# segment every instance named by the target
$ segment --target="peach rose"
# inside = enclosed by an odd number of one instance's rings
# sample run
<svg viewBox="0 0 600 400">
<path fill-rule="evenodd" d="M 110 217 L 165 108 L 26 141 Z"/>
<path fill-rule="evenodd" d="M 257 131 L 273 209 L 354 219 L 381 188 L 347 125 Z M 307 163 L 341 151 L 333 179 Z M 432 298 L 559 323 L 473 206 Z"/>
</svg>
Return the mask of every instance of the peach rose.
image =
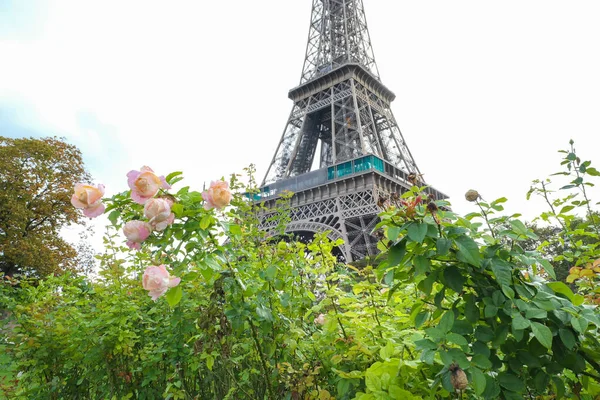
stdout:
<svg viewBox="0 0 600 400">
<path fill-rule="evenodd" d="M 123 228 L 123 232 L 127 239 L 128 239 L 126 243 L 129 248 L 139 250 L 141 249 L 140 243 L 141 243 L 148 238 L 152 231 L 151 225 L 145 222 L 137 220 L 127 222 Z"/>
<path fill-rule="evenodd" d="M 72 195 L 71 202 L 74 207 L 79 209 L 83 209 L 83 214 L 89 218 L 93 218 L 100 215 L 104 212 L 105 208 L 101 200 L 105 192 L 105 185 L 99 184 L 97 188 L 91 185 L 80 183 L 76 183 L 74 190 L 74 194 Z"/>
<path fill-rule="evenodd" d="M 180 282 L 180 278 L 176 277 L 171 277 L 164 264 L 159 266 L 151 266 L 147 268 L 143 275 L 142 285 L 144 289 L 149 291 L 149 296 L 155 301 L 161 296 L 170 288 L 177 286 Z"/>
<path fill-rule="evenodd" d="M 171 187 L 165 180 L 164 176 L 157 176 L 151 168 L 143 166 L 140 171 L 132 170 L 127 174 L 128 180 L 128 184 L 131 190 L 131 196 L 132 200 L 139 204 L 144 204 L 149 199 L 154 197 L 162 186 L 163 189 L 170 189 Z"/>
<path fill-rule="evenodd" d="M 171 212 L 172 202 L 173 201 L 161 198 L 154 198 L 147 201 L 144 207 L 144 216 L 149 219 L 149 223 L 155 231 L 162 231 L 169 225 L 173 223 L 174 219 L 174 214 Z"/>
<path fill-rule="evenodd" d="M 203 192 L 202 196 L 205 201 L 204 207 L 207 211 L 213 208 L 221 209 L 225 207 L 231 202 L 232 196 L 228 183 L 224 181 L 212 181 L 209 189 Z"/>
</svg>

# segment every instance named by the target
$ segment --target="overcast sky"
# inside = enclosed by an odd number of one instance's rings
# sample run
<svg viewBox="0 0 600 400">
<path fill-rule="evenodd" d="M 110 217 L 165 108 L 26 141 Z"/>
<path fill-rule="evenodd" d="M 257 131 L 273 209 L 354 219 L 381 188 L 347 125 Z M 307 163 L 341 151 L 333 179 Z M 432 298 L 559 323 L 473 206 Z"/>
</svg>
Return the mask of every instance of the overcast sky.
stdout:
<svg viewBox="0 0 600 400">
<path fill-rule="evenodd" d="M 15 137 L 58 135 L 79 146 L 96 181 L 107 185 L 107 195 L 126 189 L 126 173 L 147 164 L 161 174 L 183 169 L 187 183 L 200 189 L 203 183 L 237 171 L 254 162 L 261 180 L 278 143 L 292 105 L 286 92 L 299 84 L 310 18 L 311 0 L 152 1 L 148 0 L 0 0 L 0 135 Z M 391 107 L 413 156 L 429 184 L 450 195 L 455 210 L 464 213 L 474 210 L 463 198 L 464 191 L 474 187 L 488 200 L 503 196 L 509 197 L 508 211 L 522 213 L 529 219 L 543 211 L 542 204 L 524 201 L 531 180 L 545 177 L 559 168 L 558 149 L 565 148 L 572 137 L 582 158 L 600 162 L 600 4 L 599 0 L 557 1 L 550 0 L 452 1 L 364 0 L 371 38 L 383 83 L 398 95 Z"/>
</svg>

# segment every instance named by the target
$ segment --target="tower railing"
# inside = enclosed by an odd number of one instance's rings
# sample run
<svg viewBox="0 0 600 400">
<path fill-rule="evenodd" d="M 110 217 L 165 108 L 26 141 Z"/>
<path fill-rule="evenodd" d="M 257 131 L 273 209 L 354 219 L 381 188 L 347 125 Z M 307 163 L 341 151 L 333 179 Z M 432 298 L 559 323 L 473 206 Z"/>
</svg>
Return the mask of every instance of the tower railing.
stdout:
<svg viewBox="0 0 600 400">
<path fill-rule="evenodd" d="M 326 184 L 346 179 L 350 177 L 372 172 L 378 173 L 394 180 L 403 186 L 408 188 L 412 186 L 414 178 L 410 179 L 409 174 L 393 165 L 374 155 L 370 154 L 329 166 L 290 178 L 278 181 L 260 188 L 258 193 L 251 195 L 246 193 L 246 197 L 251 198 L 255 201 L 262 201 L 274 199 L 280 196 L 285 192 L 290 192 L 295 193 L 314 188 Z M 446 195 L 433 188 L 429 187 L 424 192 L 434 195 L 438 199 L 448 198 Z"/>
</svg>

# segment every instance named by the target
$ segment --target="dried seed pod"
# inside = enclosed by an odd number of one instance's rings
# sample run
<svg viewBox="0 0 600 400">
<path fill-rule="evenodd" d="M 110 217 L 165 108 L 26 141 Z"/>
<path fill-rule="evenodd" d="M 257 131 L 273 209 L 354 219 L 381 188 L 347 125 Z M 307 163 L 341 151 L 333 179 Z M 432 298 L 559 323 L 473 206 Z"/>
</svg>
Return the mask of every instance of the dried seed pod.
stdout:
<svg viewBox="0 0 600 400">
<path fill-rule="evenodd" d="M 479 193 L 475 190 L 470 189 L 472 190 L 468 190 L 465 195 L 466 200 L 470 202 L 474 202 L 478 200 L 480 197 Z"/>
<path fill-rule="evenodd" d="M 464 371 L 455 363 L 448 366 L 451 373 L 451 382 L 456 391 L 463 391 L 468 385 L 468 379 Z"/>
<path fill-rule="evenodd" d="M 433 214 L 438 211 L 438 206 L 432 201 L 427 204 L 427 210 L 431 213 Z"/>
<path fill-rule="evenodd" d="M 413 185 L 417 185 L 421 180 L 421 176 L 422 178 L 423 174 L 410 173 L 407 177 L 407 180 Z"/>
</svg>

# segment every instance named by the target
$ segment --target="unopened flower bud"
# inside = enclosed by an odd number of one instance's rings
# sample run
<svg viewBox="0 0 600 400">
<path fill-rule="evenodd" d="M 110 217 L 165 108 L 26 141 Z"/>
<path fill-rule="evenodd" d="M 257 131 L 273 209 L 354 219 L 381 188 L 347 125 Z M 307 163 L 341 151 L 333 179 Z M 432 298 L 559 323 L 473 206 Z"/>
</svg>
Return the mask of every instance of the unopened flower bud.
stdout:
<svg viewBox="0 0 600 400">
<path fill-rule="evenodd" d="M 468 190 L 465 195 L 466 200 L 470 202 L 474 202 L 478 200 L 480 197 L 479 193 L 475 190 L 470 189 L 472 190 Z"/>
</svg>

